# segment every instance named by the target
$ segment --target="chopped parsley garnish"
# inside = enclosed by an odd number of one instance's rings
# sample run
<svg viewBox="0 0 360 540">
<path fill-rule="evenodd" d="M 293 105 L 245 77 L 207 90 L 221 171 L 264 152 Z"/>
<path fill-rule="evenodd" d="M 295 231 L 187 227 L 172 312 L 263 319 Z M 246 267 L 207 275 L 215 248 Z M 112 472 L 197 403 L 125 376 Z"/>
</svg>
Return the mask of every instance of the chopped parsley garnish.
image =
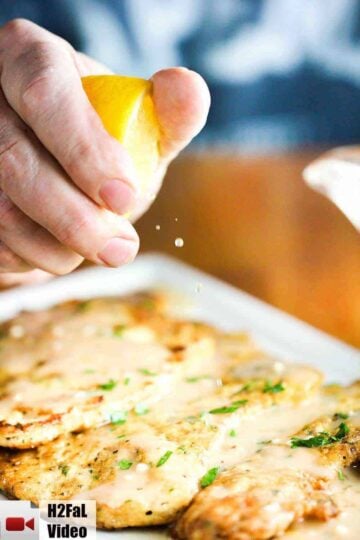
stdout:
<svg viewBox="0 0 360 540">
<path fill-rule="evenodd" d="M 309 448 L 326 446 L 332 444 L 341 440 L 349 433 L 349 427 L 343 421 L 339 426 L 338 430 L 335 435 L 331 435 L 327 432 L 321 432 L 317 435 L 306 439 L 302 439 L 294 436 L 291 440 L 291 448 L 304 447 Z"/>
<path fill-rule="evenodd" d="M 141 368 L 137 370 L 139 371 L 139 372 L 144 375 L 152 376 L 156 376 L 158 374 L 146 368 Z"/>
<path fill-rule="evenodd" d="M 255 387 L 255 381 L 249 381 L 249 382 L 245 384 L 232 394 L 232 396 L 235 396 L 242 393 L 243 392 L 248 392 L 254 389 Z"/>
<path fill-rule="evenodd" d="M 113 335 L 116 337 L 122 337 L 123 333 L 126 328 L 126 326 L 122 324 L 117 324 L 113 326 Z"/>
<path fill-rule="evenodd" d="M 139 416 L 146 414 L 149 412 L 149 407 L 148 409 L 147 405 L 141 403 L 137 403 L 134 409 L 135 413 Z"/>
<path fill-rule="evenodd" d="M 212 484 L 216 478 L 219 472 L 220 467 L 214 467 L 210 469 L 209 469 L 203 476 L 200 481 L 200 485 L 203 489 L 204 488 Z"/>
<path fill-rule="evenodd" d="M 67 476 L 68 473 L 70 468 L 68 465 L 59 465 L 59 468 L 61 472 L 64 476 Z"/>
<path fill-rule="evenodd" d="M 151 311 L 155 309 L 156 305 L 156 301 L 151 298 L 144 298 L 141 302 L 140 307 L 147 310 Z"/>
<path fill-rule="evenodd" d="M 237 435 L 237 433 L 235 429 L 231 429 L 229 432 L 229 436 L 232 437 L 236 437 Z"/>
<path fill-rule="evenodd" d="M 346 477 L 341 469 L 339 470 L 338 471 L 338 476 L 339 480 L 343 481 L 347 478 Z"/>
<path fill-rule="evenodd" d="M 186 377 L 185 380 L 186 382 L 191 383 L 195 383 L 205 379 L 209 379 L 212 378 L 208 375 L 200 375 L 198 376 L 194 376 Z"/>
<path fill-rule="evenodd" d="M 252 390 L 254 387 L 255 383 L 256 382 L 252 381 L 247 383 L 237 392 L 246 392 Z"/>
<path fill-rule="evenodd" d="M 99 385 L 99 389 L 106 391 L 110 391 L 114 389 L 117 385 L 117 383 L 115 380 L 111 379 L 105 383 Z"/>
<path fill-rule="evenodd" d="M 95 370 L 90 368 L 86 369 L 82 372 L 85 374 L 94 374 L 95 372 Z"/>
<path fill-rule="evenodd" d="M 170 451 L 171 450 L 167 451 L 161 456 L 156 465 L 156 467 L 160 467 L 166 463 L 169 459 L 173 453 L 174 452 Z"/>
<path fill-rule="evenodd" d="M 126 434 L 121 434 L 117 436 L 117 439 L 121 439 L 126 437 Z"/>
<path fill-rule="evenodd" d="M 241 407 L 245 405 L 248 401 L 247 399 L 243 399 L 245 400 L 240 400 L 232 402 L 230 405 L 217 408 L 213 409 L 208 412 L 211 414 L 225 414 L 232 413 L 236 411 Z"/>
<path fill-rule="evenodd" d="M 114 425 L 124 425 L 127 419 L 127 412 L 125 411 L 117 411 L 110 414 L 110 422 Z"/>
<path fill-rule="evenodd" d="M 82 312 L 86 311 L 89 307 L 91 303 L 91 301 L 87 300 L 89 301 L 82 301 L 77 304 L 75 310 L 78 312 Z"/>
<path fill-rule="evenodd" d="M 339 425 L 339 426 L 337 434 L 335 435 L 336 439 L 336 440 L 340 440 L 346 436 L 349 432 L 350 430 L 347 424 L 343 422 Z"/>
<path fill-rule="evenodd" d="M 118 462 L 118 467 L 122 470 L 126 470 L 130 469 L 133 464 L 133 462 L 126 459 L 123 459 Z"/>
<path fill-rule="evenodd" d="M 264 385 L 263 389 L 263 393 L 270 393 L 272 394 L 279 393 L 285 390 L 285 388 L 282 382 L 281 381 L 275 384 L 271 384 L 268 380 Z"/>
<path fill-rule="evenodd" d="M 123 383 L 125 386 L 129 385 L 130 381 L 130 377 L 125 377 Z"/>
<path fill-rule="evenodd" d="M 341 412 L 336 412 L 334 415 L 334 419 L 347 419 L 349 418 L 349 414 Z"/>
</svg>

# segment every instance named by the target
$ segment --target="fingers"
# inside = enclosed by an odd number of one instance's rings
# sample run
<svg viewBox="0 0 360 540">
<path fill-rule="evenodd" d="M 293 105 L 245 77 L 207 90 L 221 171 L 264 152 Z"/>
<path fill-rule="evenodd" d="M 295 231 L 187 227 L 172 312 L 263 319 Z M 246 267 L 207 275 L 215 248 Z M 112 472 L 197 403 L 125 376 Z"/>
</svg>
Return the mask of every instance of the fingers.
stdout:
<svg viewBox="0 0 360 540">
<path fill-rule="evenodd" d="M 24 261 L 13 252 L 0 240 L 0 277 L 2 272 L 26 272 L 31 268 Z"/>
<path fill-rule="evenodd" d="M 210 95 L 205 82 L 197 73 L 184 68 L 170 68 L 158 72 L 152 77 L 153 85 L 153 98 L 157 116 L 160 124 L 161 136 L 160 148 L 162 153 L 159 169 L 152 180 L 151 191 L 140 194 L 137 198 L 136 210 L 132 212 L 132 220 L 136 220 L 147 210 L 154 200 L 159 189 L 168 164 L 199 132 L 205 124 L 210 104 Z"/>
<path fill-rule="evenodd" d="M 26 127 L 0 96 L 0 188 L 17 208 L 30 219 L 25 220 L 13 207 L 3 213 L 2 235 L 15 251 L 35 266 L 56 273 L 65 273 L 70 266 L 80 263 L 79 255 L 98 264 L 106 264 L 112 266 L 119 266 L 133 259 L 137 253 L 139 242 L 136 232 L 127 220 L 100 208 L 74 186 L 64 174 L 58 163 L 51 157 L 30 131 L 26 132 Z"/>
<path fill-rule="evenodd" d="M 24 285 L 37 283 L 45 281 L 51 278 L 51 275 L 41 271 L 42 270 L 33 270 L 28 272 L 18 273 L 0 273 L 0 290 L 20 285 Z"/>
<path fill-rule="evenodd" d="M 1 82 L 6 98 L 11 106 L 33 131 L 41 142 L 57 160 L 75 184 L 95 202 L 120 214 L 130 210 L 135 201 L 134 173 L 131 160 L 121 145 L 107 133 L 100 119 L 88 100 L 84 91 L 74 57 L 75 53 L 69 45 L 29 21 L 14 20 L 0 30 L 0 61 L 2 69 Z"/>
<path fill-rule="evenodd" d="M 62 245 L 47 231 L 35 223 L 21 212 L 4 193 L 0 191 L 0 246 L 2 246 L 2 251 L 0 251 L 0 267 L 1 271 L 26 271 L 30 268 L 40 268 L 53 274 L 65 274 L 71 272 L 82 262 L 83 258 L 68 248 Z"/>
<path fill-rule="evenodd" d="M 188 144 L 199 132 L 205 124 L 210 104 L 210 95 L 206 84 L 200 75 L 185 68 L 172 68 L 157 72 L 152 78 L 154 86 L 153 95 L 156 112 L 160 123 L 162 135 L 161 148 L 165 158 L 172 158 Z"/>
</svg>

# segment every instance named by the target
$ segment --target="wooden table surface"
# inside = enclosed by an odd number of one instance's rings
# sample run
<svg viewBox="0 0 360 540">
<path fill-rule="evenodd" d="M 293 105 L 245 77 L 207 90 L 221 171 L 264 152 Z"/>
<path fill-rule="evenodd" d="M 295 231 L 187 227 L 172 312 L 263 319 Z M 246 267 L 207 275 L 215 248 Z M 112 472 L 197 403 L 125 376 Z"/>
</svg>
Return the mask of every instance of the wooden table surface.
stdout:
<svg viewBox="0 0 360 540">
<path fill-rule="evenodd" d="M 274 156 L 248 157 L 210 154 L 188 155 L 178 158 L 170 168 L 160 195 L 149 212 L 137 224 L 143 251 L 154 250 L 165 252 L 219 277 L 304 320 L 355 345 L 360 347 L 360 236 L 339 210 L 323 197 L 309 189 L 301 180 L 301 171 L 319 152 Z M 184 239 L 184 246 L 180 248 L 174 245 L 175 238 Z"/>
</svg>

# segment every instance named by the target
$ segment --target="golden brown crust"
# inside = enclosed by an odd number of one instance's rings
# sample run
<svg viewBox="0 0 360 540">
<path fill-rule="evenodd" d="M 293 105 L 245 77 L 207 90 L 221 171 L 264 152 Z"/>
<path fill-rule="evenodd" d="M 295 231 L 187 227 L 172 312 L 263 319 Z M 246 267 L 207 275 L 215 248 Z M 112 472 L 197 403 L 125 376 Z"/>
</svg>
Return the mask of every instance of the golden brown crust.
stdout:
<svg viewBox="0 0 360 540">
<path fill-rule="evenodd" d="M 262 416 L 291 409 L 293 416 L 297 415 L 298 407 L 315 398 L 321 388 L 322 375 L 315 369 L 282 363 L 263 354 L 246 334 L 226 334 L 206 325 L 170 318 L 165 311 L 165 299 L 160 295 L 147 295 L 122 299 L 100 299 L 87 302 L 71 302 L 35 315 L 24 314 L 3 327 L 0 356 L 0 445 L 9 447 L 0 451 L 0 487 L 8 496 L 37 502 L 41 499 L 68 499 L 79 496 L 97 499 L 97 526 L 110 529 L 122 527 L 154 525 L 170 523 L 194 501 L 178 522 L 175 530 L 179 537 L 192 539 L 225 538 L 233 540 L 264 539 L 281 532 L 297 518 L 329 519 L 338 512 L 337 504 L 325 493 L 327 479 L 302 469 L 284 471 L 283 466 L 264 471 L 260 479 L 257 470 L 244 471 L 243 464 L 225 470 L 214 484 L 198 493 L 200 481 L 206 471 L 221 459 L 220 449 L 229 444 L 231 426 L 255 423 Z M 353 430 L 334 447 L 325 447 L 317 451 L 323 467 L 335 462 L 347 465 L 358 456 L 358 433 Z M 121 459 L 131 460 L 131 475 L 140 467 L 146 479 L 146 487 L 154 485 L 156 496 L 145 498 L 136 492 L 127 500 L 123 492 L 127 471 L 118 470 Z M 352 411 L 359 407 L 360 385 L 354 385 L 349 389 L 334 387 L 324 390 L 333 411 L 336 402 L 342 411 Z M 333 429 L 334 417 L 326 416 L 303 429 L 303 435 Z M 280 509 L 276 520 L 260 512 L 275 497 Z M 163 466 L 157 467 L 158 460 L 169 450 L 172 456 Z M 258 452 L 252 460 L 260 467 L 265 454 Z M 125 414 L 126 421 L 113 420 L 113 412 Z M 241 433 L 234 447 L 243 453 Z M 34 399 L 31 391 L 40 388 L 41 399 Z M 145 414 L 137 409 L 137 404 L 149 406 Z M 95 365 L 94 357 L 98 360 L 97 373 L 88 373 Z M 22 391 L 24 399 L 15 399 Z M 218 486 L 224 491 L 219 497 Z M 148 364 L 141 363 L 149 356 Z"/>
<path fill-rule="evenodd" d="M 340 511 L 338 504 L 332 498 L 330 487 L 335 478 L 338 468 L 347 467 L 357 462 L 360 457 L 360 430 L 357 417 L 354 425 L 351 417 L 346 424 L 349 434 L 327 445 L 311 448 L 295 448 L 271 446 L 263 450 L 243 464 L 236 466 L 220 475 L 215 482 L 197 495 L 190 506 L 177 521 L 174 531 L 175 537 L 185 540 L 267 540 L 284 534 L 294 522 L 307 519 L 326 521 L 337 516 Z M 297 434 L 296 438 L 308 438 L 326 433 L 337 434 L 341 423 L 332 415 L 318 419 Z M 281 460 L 276 459 L 279 453 Z"/>
<path fill-rule="evenodd" d="M 205 325 L 172 319 L 163 314 L 165 301 L 163 296 L 145 294 L 123 299 L 101 299 L 82 302 L 69 302 L 45 311 L 32 314 L 24 313 L 1 326 L 0 371 L 0 446 L 16 448 L 31 448 L 55 438 L 60 434 L 103 424 L 107 419 L 107 411 L 112 409 L 128 408 L 132 401 L 130 394 L 135 394 L 138 402 L 151 394 L 151 383 L 154 387 L 153 393 L 157 392 L 156 381 L 139 380 L 136 389 L 124 386 L 123 380 L 132 369 L 126 357 L 122 358 L 122 341 L 128 343 L 140 356 L 142 347 L 153 347 L 151 353 L 157 353 L 159 358 L 158 374 L 172 372 L 175 378 L 180 373 L 189 348 L 198 342 L 215 339 L 216 331 Z M 111 394 L 105 387 L 108 380 L 114 381 L 117 386 Z M 105 365 L 109 365 L 109 376 L 106 373 Z M 127 356 L 137 354 L 132 349 Z M 93 376 L 84 376 L 93 371 Z M 96 378 L 96 368 L 100 372 Z"/>
</svg>

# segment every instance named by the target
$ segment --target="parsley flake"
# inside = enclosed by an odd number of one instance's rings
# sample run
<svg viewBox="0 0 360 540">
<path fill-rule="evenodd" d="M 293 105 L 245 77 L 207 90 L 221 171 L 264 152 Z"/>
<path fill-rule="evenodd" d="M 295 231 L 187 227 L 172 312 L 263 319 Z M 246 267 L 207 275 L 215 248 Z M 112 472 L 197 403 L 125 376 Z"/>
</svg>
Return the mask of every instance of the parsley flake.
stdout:
<svg viewBox="0 0 360 540">
<path fill-rule="evenodd" d="M 282 382 L 281 381 L 275 384 L 271 384 L 268 380 L 264 385 L 263 389 L 263 393 L 269 393 L 274 394 L 279 393 L 285 391 L 285 388 Z"/>
<path fill-rule="evenodd" d="M 137 370 L 139 371 L 139 372 L 144 375 L 152 376 L 156 376 L 158 374 L 146 368 L 141 368 Z"/>
<path fill-rule="evenodd" d="M 82 312 L 87 311 L 90 306 L 91 302 L 91 301 L 87 300 L 89 301 L 81 301 L 76 305 L 75 310 L 77 312 Z"/>
<path fill-rule="evenodd" d="M 347 419 L 349 418 L 349 414 L 341 412 L 337 412 L 334 414 L 334 418 L 335 420 L 338 419 Z"/>
<path fill-rule="evenodd" d="M 116 425 L 124 425 L 127 419 L 127 412 L 125 411 L 117 411 L 112 413 L 111 412 L 110 419 L 111 424 Z"/>
<path fill-rule="evenodd" d="M 173 453 L 172 451 L 168 450 L 161 456 L 156 465 L 156 467 L 160 467 L 166 463 L 169 459 Z"/>
<path fill-rule="evenodd" d="M 317 435 L 306 439 L 302 439 L 294 436 L 291 440 L 291 448 L 301 447 L 312 448 L 317 447 L 321 447 L 329 445 L 338 442 L 344 438 L 350 431 L 348 426 L 343 421 L 339 426 L 337 433 L 335 435 L 331 435 L 327 432 L 321 432 Z"/>
<path fill-rule="evenodd" d="M 126 459 L 123 459 L 118 462 L 118 467 L 122 470 L 126 470 L 130 469 L 133 464 L 133 462 Z"/>
<path fill-rule="evenodd" d="M 146 310 L 151 311 L 155 309 L 156 307 L 156 303 L 154 299 L 150 298 L 143 298 L 141 303 L 140 306 L 142 308 Z"/>
<path fill-rule="evenodd" d="M 197 376 L 190 376 L 185 378 L 185 381 L 189 383 L 195 383 L 205 379 L 209 379 L 212 378 L 208 375 L 201 375 Z"/>
<path fill-rule="evenodd" d="M 62 464 L 64 465 L 59 465 L 59 468 L 61 472 L 64 476 L 67 476 L 68 473 L 70 468 L 68 465 Z"/>
<path fill-rule="evenodd" d="M 236 411 L 241 407 L 245 406 L 248 401 L 247 399 L 243 399 L 245 400 L 240 400 L 232 402 L 230 405 L 217 408 L 215 408 L 209 411 L 210 414 L 225 414 L 232 413 Z"/>
<path fill-rule="evenodd" d="M 115 326 L 114 324 L 112 331 L 113 329 L 113 336 L 118 337 L 122 337 L 125 329 L 126 329 L 126 326 L 122 324 L 116 324 Z"/>
<path fill-rule="evenodd" d="M 136 404 L 136 405 L 134 409 L 135 413 L 139 416 L 146 414 L 149 412 L 149 409 L 147 405 L 140 403 Z"/>
<path fill-rule="evenodd" d="M 220 467 L 214 467 L 210 469 L 209 469 L 203 476 L 200 481 L 200 485 L 203 489 L 204 488 L 212 484 L 216 478 L 219 472 Z"/>
<path fill-rule="evenodd" d="M 99 389 L 106 391 L 110 391 L 114 389 L 117 385 L 117 383 L 115 380 L 111 379 L 105 383 L 98 385 Z"/>
</svg>

